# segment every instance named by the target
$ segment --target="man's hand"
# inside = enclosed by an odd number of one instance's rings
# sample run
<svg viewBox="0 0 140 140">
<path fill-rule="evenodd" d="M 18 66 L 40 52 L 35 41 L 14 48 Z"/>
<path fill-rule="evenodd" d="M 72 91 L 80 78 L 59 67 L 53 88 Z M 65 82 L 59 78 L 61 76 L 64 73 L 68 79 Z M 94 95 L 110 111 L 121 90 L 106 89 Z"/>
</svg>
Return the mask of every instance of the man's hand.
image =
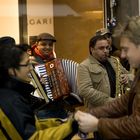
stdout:
<svg viewBox="0 0 140 140">
<path fill-rule="evenodd" d="M 36 60 L 34 56 L 29 56 L 29 59 L 31 64 L 35 65 L 39 64 Z"/>
<path fill-rule="evenodd" d="M 127 84 L 129 79 L 127 74 L 121 74 L 120 77 L 120 83 L 123 84 Z"/>
<path fill-rule="evenodd" d="M 83 132 L 85 133 L 90 132 L 97 131 L 98 122 L 99 120 L 95 117 L 88 113 L 80 112 L 82 111 L 77 111 L 75 114 L 74 119 L 75 117 L 75 121 L 76 119 L 79 125 L 79 129 Z"/>
</svg>

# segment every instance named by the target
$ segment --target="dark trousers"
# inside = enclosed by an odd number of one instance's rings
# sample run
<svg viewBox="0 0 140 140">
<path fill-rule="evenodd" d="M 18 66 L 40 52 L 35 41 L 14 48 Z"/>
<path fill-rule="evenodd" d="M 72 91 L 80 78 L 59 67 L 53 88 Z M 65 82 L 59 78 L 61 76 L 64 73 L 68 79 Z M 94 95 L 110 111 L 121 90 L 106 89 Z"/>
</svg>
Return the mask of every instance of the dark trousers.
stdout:
<svg viewBox="0 0 140 140">
<path fill-rule="evenodd" d="M 56 101 L 54 102 L 53 102 L 43 107 L 42 109 L 38 110 L 36 114 L 38 118 L 42 119 L 47 118 L 61 118 L 62 119 L 67 118 L 68 115 L 66 110 L 64 109 L 63 105 L 63 101 Z"/>
<path fill-rule="evenodd" d="M 102 136 L 97 132 L 94 132 L 94 140 L 104 140 Z"/>
</svg>

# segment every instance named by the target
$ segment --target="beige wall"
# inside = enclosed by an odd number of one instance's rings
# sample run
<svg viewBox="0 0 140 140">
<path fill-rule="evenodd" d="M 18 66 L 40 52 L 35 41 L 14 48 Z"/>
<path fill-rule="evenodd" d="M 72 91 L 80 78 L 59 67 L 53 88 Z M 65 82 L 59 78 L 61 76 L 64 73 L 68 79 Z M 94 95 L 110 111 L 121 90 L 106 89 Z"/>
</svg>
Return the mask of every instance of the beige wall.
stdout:
<svg viewBox="0 0 140 140">
<path fill-rule="evenodd" d="M 18 16 L 19 18 L 18 11 L 18 0 L 0 0 L 0 37 L 3 36 L 9 36 L 14 37 L 17 43 L 19 43 L 19 20 Z"/>
</svg>

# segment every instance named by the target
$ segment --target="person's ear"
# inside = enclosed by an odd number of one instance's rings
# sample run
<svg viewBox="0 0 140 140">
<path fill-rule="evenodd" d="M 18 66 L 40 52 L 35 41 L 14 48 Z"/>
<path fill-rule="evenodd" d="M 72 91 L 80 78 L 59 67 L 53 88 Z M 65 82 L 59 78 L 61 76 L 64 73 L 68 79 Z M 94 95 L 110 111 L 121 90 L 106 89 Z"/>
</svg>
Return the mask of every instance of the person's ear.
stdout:
<svg viewBox="0 0 140 140">
<path fill-rule="evenodd" d="M 94 49 L 93 47 L 90 47 L 90 52 L 92 53 Z"/>
</svg>

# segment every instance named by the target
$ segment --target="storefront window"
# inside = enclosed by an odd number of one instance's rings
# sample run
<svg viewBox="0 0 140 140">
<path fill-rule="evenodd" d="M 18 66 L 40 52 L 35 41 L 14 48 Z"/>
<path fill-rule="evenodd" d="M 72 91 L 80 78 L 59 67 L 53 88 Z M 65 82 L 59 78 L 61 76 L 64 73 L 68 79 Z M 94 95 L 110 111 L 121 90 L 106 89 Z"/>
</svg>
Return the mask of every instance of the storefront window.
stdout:
<svg viewBox="0 0 140 140">
<path fill-rule="evenodd" d="M 27 27 L 28 33 L 28 38 L 29 38 L 43 32 L 48 32 L 55 35 L 55 36 L 57 40 L 56 45 L 56 49 L 57 57 L 71 59 L 80 62 L 87 57 L 88 53 L 88 44 L 89 40 L 94 34 L 96 30 L 103 27 L 104 25 L 104 16 L 105 18 L 104 9 L 104 4 L 105 4 L 104 0 L 76 0 L 72 1 L 68 0 L 28 0 L 27 3 L 27 11 L 28 29 Z"/>
</svg>

